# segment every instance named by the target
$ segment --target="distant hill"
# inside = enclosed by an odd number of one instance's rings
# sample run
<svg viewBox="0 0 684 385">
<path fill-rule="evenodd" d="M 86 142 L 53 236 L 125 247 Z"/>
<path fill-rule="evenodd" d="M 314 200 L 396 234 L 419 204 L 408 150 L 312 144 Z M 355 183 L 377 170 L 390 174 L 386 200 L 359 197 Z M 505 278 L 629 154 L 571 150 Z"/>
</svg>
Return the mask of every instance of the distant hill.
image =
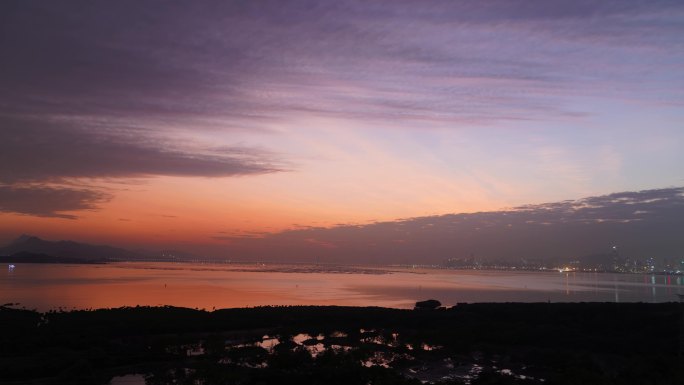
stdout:
<svg viewBox="0 0 684 385">
<path fill-rule="evenodd" d="M 88 259 L 90 260 L 76 258 L 60 257 L 44 254 L 40 254 L 28 252 L 20 252 L 7 256 L 0 256 L 0 263 L 47 263 L 70 264 L 84 264 L 105 262 L 107 260 L 100 260 Z"/>
<path fill-rule="evenodd" d="M 88 261 L 141 259 L 141 255 L 124 249 L 103 245 L 93 245 L 64 240 L 58 241 L 49 241 L 41 239 L 35 236 L 26 235 L 22 235 L 7 246 L 0 248 L 0 256 L 10 256 L 23 253 L 68 259 L 84 260 Z"/>
</svg>

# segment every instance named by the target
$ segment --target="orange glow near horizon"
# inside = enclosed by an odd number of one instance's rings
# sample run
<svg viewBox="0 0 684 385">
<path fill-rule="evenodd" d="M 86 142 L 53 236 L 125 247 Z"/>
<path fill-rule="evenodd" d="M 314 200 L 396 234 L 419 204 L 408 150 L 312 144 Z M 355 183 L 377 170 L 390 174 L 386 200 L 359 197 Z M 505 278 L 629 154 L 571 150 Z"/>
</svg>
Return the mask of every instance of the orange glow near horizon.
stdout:
<svg viewBox="0 0 684 385">
<path fill-rule="evenodd" d="M 213 237 L 227 237 L 279 232 L 304 227 L 331 227 L 342 224 L 363 224 L 412 217 L 460 212 L 483 211 L 501 208 L 502 204 L 489 202 L 481 197 L 461 198 L 473 206 L 461 205 L 448 194 L 456 192 L 431 175 L 406 183 L 402 190 L 400 180 L 375 194 L 363 194 L 352 185 L 333 185 L 334 175 L 315 175 L 306 171 L 235 178 L 192 178 L 159 177 L 136 181 L 132 184 L 102 184 L 100 188 L 112 192 L 113 197 L 110 201 L 99 204 L 96 210 L 72 212 L 78 219 L 38 217 L 14 214 L 1 214 L 0 231 L 11 236 L 27 233 L 54 240 L 63 239 L 112 244 L 125 246 L 197 244 L 225 244 L 225 240 L 218 240 Z M 370 170 L 367 175 L 356 173 L 359 190 L 381 176 Z M 425 194 L 425 183 L 431 183 L 436 194 Z M 396 188 L 396 194 L 389 200 L 388 192 Z"/>
</svg>

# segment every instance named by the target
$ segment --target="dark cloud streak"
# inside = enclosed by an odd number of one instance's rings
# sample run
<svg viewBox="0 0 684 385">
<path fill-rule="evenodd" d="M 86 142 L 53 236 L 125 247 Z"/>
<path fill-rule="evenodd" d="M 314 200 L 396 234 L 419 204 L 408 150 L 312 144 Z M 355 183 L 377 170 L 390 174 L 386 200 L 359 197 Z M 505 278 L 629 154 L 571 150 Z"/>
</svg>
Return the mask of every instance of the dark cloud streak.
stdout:
<svg viewBox="0 0 684 385">
<path fill-rule="evenodd" d="M 0 135 L 0 182 L 8 183 L 21 182 L 56 181 L 71 178 L 125 178 L 160 175 L 172 176 L 221 177 L 268 173 L 282 170 L 269 162 L 272 155 L 253 149 L 238 148 L 206 149 L 200 151 L 166 148 L 163 141 L 154 142 L 153 138 L 136 137 L 128 138 L 123 135 L 115 135 L 92 130 L 79 130 L 57 124 L 50 125 L 42 122 L 6 121 Z"/>
<path fill-rule="evenodd" d="M 63 213 L 66 212 L 97 209 L 97 205 L 111 198 L 108 194 L 96 190 L 41 186 L 16 186 L 0 185 L 0 212 L 21 214 L 42 217 L 51 217 L 65 219 L 77 219 L 76 215 Z"/>
</svg>

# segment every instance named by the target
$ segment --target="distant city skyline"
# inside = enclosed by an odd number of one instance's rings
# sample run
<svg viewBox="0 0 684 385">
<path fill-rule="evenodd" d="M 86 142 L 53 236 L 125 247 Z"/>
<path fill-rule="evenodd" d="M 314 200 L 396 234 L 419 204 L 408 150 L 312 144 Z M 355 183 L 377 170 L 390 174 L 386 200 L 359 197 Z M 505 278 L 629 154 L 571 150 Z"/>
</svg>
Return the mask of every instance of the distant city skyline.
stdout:
<svg viewBox="0 0 684 385">
<path fill-rule="evenodd" d="M 538 207 L 515 220 L 538 220 L 545 206 L 555 230 L 570 231 L 560 222 L 562 202 L 619 193 L 649 209 L 628 211 L 629 203 L 601 201 L 600 214 L 617 208 L 626 226 L 610 222 L 596 232 L 577 231 L 558 244 L 570 255 L 626 242 L 633 250 L 672 253 L 682 246 L 672 229 L 682 229 L 681 211 L 684 150 L 684 3 L 673 1 L 399 1 L 386 2 L 340 1 L 203 1 L 180 3 L 141 1 L 28 1 L 5 1 L 0 4 L 0 43 L 4 53 L 0 68 L 0 239 L 4 244 L 22 234 L 148 249 L 176 248 L 202 254 L 264 254 L 309 258 L 331 252 L 338 261 L 355 261 L 362 255 L 384 258 L 416 258 L 419 249 L 431 258 L 441 258 L 475 243 L 449 215 L 465 214 L 469 220 L 486 221 L 488 211 L 500 223 L 502 214 L 525 205 Z M 509 239 L 505 232 L 491 230 L 493 254 L 524 246 L 537 255 L 539 223 Z M 406 225 L 432 241 L 405 245 L 386 234 Z M 443 226 L 442 234 L 455 234 L 461 246 L 448 248 L 418 226 Z M 576 209 L 592 221 L 612 218 Z M 355 245 L 339 246 L 345 236 L 354 236 Z M 383 256 L 374 254 L 372 242 L 381 243 Z"/>
</svg>

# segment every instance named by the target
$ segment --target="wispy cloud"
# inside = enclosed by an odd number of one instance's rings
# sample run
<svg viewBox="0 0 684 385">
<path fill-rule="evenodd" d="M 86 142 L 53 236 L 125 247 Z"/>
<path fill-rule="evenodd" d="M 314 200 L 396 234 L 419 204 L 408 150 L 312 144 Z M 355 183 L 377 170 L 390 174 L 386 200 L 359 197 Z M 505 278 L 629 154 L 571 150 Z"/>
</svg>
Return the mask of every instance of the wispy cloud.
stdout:
<svg viewBox="0 0 684 385">
<path fill-rule="evenodd" d="M 196 119 L 209 117 L 230 118 L 232 127 L 253 119 L 279 119 L 302 113 L 354 119 L 399 119 L 470 123 L 512 119 L 533 119 L 560 116 L 571 117 L 582 112 L 566 104 L 568 95 L 602 92 L 619 86 L 623 98 L 626 78 L 633 79 L 633 95 L 648 99 L 660 98 L 664 87 L 676 94 L 677 84 L 667 85 L 662 77 L 677 77 L 678 70 L 666 64 L 679 57 L 684 27 L 677 21 L 684 9 L 678 2 L 594 1 L 551 2 L 522 0 L 490 2 L 383 2 L 371 4 L 359 1 L 321 2 L 215 2 L 170 4 L 151 2 L 84 3 L 70 2 L 55 4 L 30 1 L 21 6 L 3 5 L 6 52 L 0 76 L 2 111 L 29 113 L 76 114 L 149 119 Z M 638 87 L 646 81 L 660 81 L 659 95 Z"/>
</svg>

